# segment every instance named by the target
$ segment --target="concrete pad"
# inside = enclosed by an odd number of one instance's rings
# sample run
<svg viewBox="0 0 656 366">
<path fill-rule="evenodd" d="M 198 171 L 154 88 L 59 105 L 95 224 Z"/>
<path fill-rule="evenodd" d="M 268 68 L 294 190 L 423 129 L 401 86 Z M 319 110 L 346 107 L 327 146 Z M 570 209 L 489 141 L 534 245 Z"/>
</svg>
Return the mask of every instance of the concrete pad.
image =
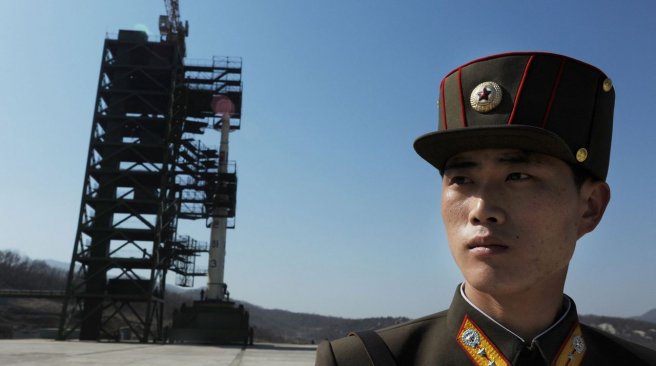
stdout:
<svg viewBox="0 0 656 366">
<path fill-rule="evenodd" d="M 40 339 L 24 339 L 20 340 L 0 340 L 0 365 L 39 365 L 81 365 L 145 365 L 172 366 L 189 365 L 200 366 L 204 365 L 223 366 L 251 366 L 266 365 L 271 366 L 288 365 L 297 366 L 314 364 L 316 346 L 310 346 L 279 344 L 257 344 L 244 350 L 235 346 L 215 346 L 125 343 L 110 343 L 67 341 L 63 342 Z"/>
<path fill-rule="evenodd" d="M 285 344 L 258 344 L 246 349 L 238 366 L 256 366 L 261 365 L 280 366 L 287 365 L 298 366 L 307 365 L 311 366 L 314 365 L 316 346 L 293 345 Z"/>
</svg>

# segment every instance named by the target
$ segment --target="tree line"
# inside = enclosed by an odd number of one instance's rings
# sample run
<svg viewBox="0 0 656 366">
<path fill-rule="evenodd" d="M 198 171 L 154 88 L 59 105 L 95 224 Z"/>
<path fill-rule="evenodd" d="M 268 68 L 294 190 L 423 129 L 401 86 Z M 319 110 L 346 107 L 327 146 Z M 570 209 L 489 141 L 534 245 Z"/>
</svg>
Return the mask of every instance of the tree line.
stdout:
<svg viewBox="0 0 656 366">
<path fill-rule="evenodd" d="M 0 250 L 0 289 L 42 290 L 64 290 L 67 279 L 67 272 L 61 269 L 52 267 L 42 260 L 33 260 L 14 251 L 10 250 Z"/>
</svg>

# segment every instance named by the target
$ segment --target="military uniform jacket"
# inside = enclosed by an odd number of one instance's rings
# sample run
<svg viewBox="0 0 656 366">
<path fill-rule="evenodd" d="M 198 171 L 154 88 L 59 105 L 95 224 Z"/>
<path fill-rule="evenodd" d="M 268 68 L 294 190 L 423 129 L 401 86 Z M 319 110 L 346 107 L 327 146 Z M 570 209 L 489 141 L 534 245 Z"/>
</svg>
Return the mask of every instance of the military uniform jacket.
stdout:
<svg viewBox="0 0 656 366">
<path fill-rule="evenodd" d="M 589 365 L 656 365 L 656 352 L 579 323 L 575 305 L 569 297 L 565 296 L 560 318 L 550 327 L 528 343 L 482 312 L 467 300 L 459 287 L 448 310 L 405 323 L 376 331 L 387 347 L 397 365 L 460 365 L 504 366 L 509 365 L 564 365 L 568 366 Z M 319 345 L 316 358 L 316 365 L 362 366 L 371 365 L 371 360 L 359 338 L 354 335 L 330 342 L 326 340 Z"/>
</svg>

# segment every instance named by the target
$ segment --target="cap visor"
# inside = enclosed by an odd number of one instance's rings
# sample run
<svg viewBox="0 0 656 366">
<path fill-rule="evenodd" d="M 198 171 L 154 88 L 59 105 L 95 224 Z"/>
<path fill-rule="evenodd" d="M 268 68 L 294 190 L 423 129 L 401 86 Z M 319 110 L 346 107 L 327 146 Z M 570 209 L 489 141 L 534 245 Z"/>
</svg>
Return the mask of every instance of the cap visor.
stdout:
<svg viewBox="0 0 656 366">
<path fill-rule="evenodd" d="M 542 153 L 556 157 L 568 162 L 576 163 L 575 158 L 566 143 L 554 133 L 534 126 L 520 125 L 506 126 L 492 126 L 474 127 L 429 133 L 418 138 L 414 143 L 415 151 L 424 159 L 439 170 L 442 171 L 447 160 L 451 157 L 459 153 L 472 150 L 496 148 L 505 148 Z"/>
</svg>

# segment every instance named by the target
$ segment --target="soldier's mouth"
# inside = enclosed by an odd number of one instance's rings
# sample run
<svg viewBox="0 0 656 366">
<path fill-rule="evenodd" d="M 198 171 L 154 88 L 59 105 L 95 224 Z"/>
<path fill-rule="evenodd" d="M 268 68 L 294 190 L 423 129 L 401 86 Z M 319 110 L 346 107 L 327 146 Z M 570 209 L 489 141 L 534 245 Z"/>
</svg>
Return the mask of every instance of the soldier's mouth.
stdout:
<svg viewBox="0 0 656 366">
<path fill-rule="evenodd" d="M 467 248 L 468 250 L 478 254 L 491 254 L 503 252 L 510 248 L 506 245 L 501 243 L 501 241 L 491 237 L 478 237 L 467 243 Z"/>
<path fill-rule="evenodd" d="M 492 244 L 490 245 L 476 245 L 469 248 L 468 251 L 470 254 L 476 257 L 485 257 L 494 256 L 506 253 L 510 247 L 504 245 L 496 244 Z"/>
<path fill-rule="evenodd" d="M 482 245 L 480 246 L 474 246 L 469 248 L 469 250 L 484 251 L 499 251 L 508 249 L 508 247 L 504 245 Z"/>
</svg>

